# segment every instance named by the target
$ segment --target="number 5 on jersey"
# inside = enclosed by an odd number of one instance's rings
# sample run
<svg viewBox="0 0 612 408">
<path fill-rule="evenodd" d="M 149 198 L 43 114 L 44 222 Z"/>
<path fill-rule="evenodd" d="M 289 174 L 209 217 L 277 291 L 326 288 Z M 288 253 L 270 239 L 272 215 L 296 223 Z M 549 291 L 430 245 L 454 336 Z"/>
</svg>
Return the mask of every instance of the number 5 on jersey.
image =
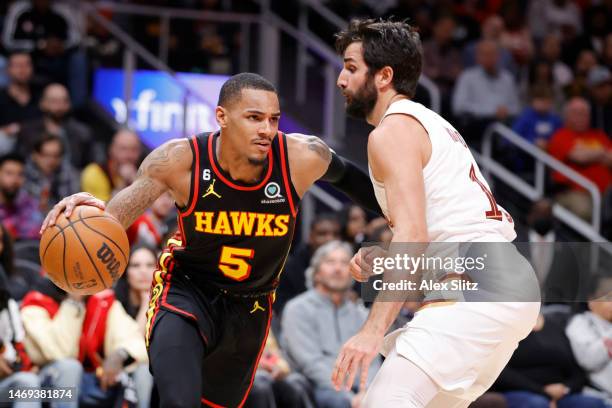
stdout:
<svg viewBox="0 0 612 408">
<path fill-rule="evenodd" d="M 254 249 L 240 248 L 228 246 L 222 246 L 219 262 L 219 268 L 224 275 L 232 279 L 239 281 L 246 279 L 250 275 L 251 267 L 247 260 L 254 258 Z"/>
</svg>

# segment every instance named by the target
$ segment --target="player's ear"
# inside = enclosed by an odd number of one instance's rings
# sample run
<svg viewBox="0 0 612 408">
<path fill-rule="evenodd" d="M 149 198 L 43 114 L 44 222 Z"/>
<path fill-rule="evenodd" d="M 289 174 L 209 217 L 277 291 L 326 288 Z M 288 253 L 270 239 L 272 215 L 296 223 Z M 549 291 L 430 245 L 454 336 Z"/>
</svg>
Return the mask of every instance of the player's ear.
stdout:
<svg viewBox="0 0 612 408">
<path fill-rule="evenodd" d="M 378 88 L 382 88 L 392 84 L 393 78 L 394 73 L 392 68 L 390 66 L 386 66 L 382 68 L 376 73 L 375 78 L 376 84 Z"/>
<path fill-rule="evenodd" d="M 221 106 L 217 106 L 215 110 L 216 121 L 221 128 L 223 128 L 227 127 L 227 113 L 224 107 Z"/>
</svg>

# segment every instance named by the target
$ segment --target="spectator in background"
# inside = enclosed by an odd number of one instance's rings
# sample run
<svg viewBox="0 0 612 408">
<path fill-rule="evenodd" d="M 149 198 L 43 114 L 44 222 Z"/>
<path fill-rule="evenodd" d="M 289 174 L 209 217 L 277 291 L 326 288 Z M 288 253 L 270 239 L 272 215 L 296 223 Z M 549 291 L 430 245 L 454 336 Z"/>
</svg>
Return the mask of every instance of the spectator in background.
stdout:
<svg viewBox="0 0 612 408">
<path fill-rule="evenodd" d="M 360 329 L 367 317 L 367 310 L 361 305 L 347 299 L 353 283 L 348 266 L 353 253 L 348 244 L 337 241 L 332 241 L 320 247 L 314 254 L 307 272 L 310 289 L 292 300 L 288 303 L 282 317 L 282 344 L 294 368 L 308 378 L 314 386 L 314 394 L 317 407 L 325 408 L 343 408 L 358 407 L 365 391 L 357 393 L 358 375 L 351 391 L 337 391 L 332 387 L 331 376 L 335 362 L 335 357 L 344 343 Z M 380 367 L 380 360 L 375 358 L 368 372 L 370 382 Z"/>
<path fill-rule="evenodd" d="M 23 342 L 25 334 L 19 312 L 19 307 L 16 301 L 11 298 L 8 288 L 8 280 L 6 274 L 0 270 L 0 342 L 2 346 L 0 350 L 0 395 L 6 398 L 9 389 L 23 389 L 27 387 L 37 388 L 41 386 L 39 377 L 35 372 L 31 371 L 32 365 L 30 360 L 24 349 Z M 15 408 L 41 407 L 42 403 L 18 402 L 11 405 Z"/>
<path fill-rule="evenodd" d="M 313 253 L 322 245 L 330 241 L 340 239 L 340 223 L 338 217 L 334 214 L 325 213 L 317 216 L 311 224 L 308 242 L 301 244 L 294 253 L 290 255 L 282 274 L 273 307 L 275 312 L 280 316 L 285 305 L 288 301 L 306 290 L 306 285 L 305 272 L 311 260 Z"/>
<path fill-rule="evenodd" d="M 590 109 L 588 103 L 585 99 L 576 97 L 569 100 L 564 109 L 564 126 L 554 134 L 549 143 L 548 150 L 551 155 L 563 162 L 596 184 L 603 194 L 610 186 L 612 182 L 612 144 L 607 136 L 603 131 L 591 128 L 590 123 Z M 589 220 L 592 213 L 592 206 L 590 195 L 580 186 L 572 182 L 560 173 L 553 172 L 552 179 L 566 189 L 557 195 L 556 201 L 569 209 L 585 220 Z"/>
<path fill-rule="evenodd" d="M 528 17 L 529 29 L 537 42 L 547 34 L 551 33 L 560 34 L 565 38 L 569 38 L 581 33 L 582 29 L 582 25 L 581 12 L 577 5 L 571 0 L 533 0 L 529 2 Z"/>
<path fill-rule="evenodd" d="M 553 90 L 545 85 L 540 86 L 534 86 L 530 91 L 530 106 L 526 107 L 516 119 L 512 125 L 513 130 L 531 143 L 536 145 L 542 149 L 546 150 L 550 138 L 561 126 L 561 119 L 556 114 L 552 112 L 553 102 Z"/>
<path fill-rule="evenodd" d="M 79 191 L 79 182 L 78 175 L 72 167 L 70 163 L 63 160 L 65 145 L 59 137 L 52 134 L 43 135 L 34 145 L 33 150 L 25 166 L 25 181 L 24 188 L 29 194 L 33 198 L 37 201 L 39 210 L 42 214 L 46 214 L 53 206 L 63 198 Z"/>
<path fill-rule="evenodd" d="M 134 180 L 137 174 L 138 164 L 142 151 L 142 146 L 139 138 L 133 131 L 126 129 L 121 129 L 114 135 L 108 150 L 108 159 L 105 164 L 92 163 L 85 167 L 81 176 L 81 189 L 104 201 L 109 201 L 116 192 L 131 184 Z"/>
<path fill-rule="evenodd" d="M 569 342 L 564 332 L 564 325 L 550 317 L 544 317 L 541 313 L 532 332 L 523 340 L 519 344 L 511 359 L 498 378 L 494 386 L 495 389 L 504 392 L 509 408 L 547 408 L 551 407 L 564 408 L 605 408 L 604 402 L 600 399 L 582 394 L 582 389 L 586 382 L 585 375 L 575 361 Z"/>
<path fill-rule="evenodd" d="M 565 92 L 568 97 L 578 96 L 583 97 L 587 96 L 588 91 L 587 86 L 587 81 L 589 73 L 597 64 L 597 58 L 594 52 L 590 50 L 581 50 L 579 53 L 574 66 L 574 77 L 572 82 L 566 87 Z"/>
<path fill-rule="evenodd" d="M 608 404 L 612 405 L 612 301 L 603 298 L 599 299 L 596 298 L 588 303 L 589 311 L 574 316 L 570 321 L 566 329 L 566 334 L 569 339 L 578 364 L 585 370 L 594 389 L 594 393 L 607 400 Z"/>
<path fill-rule="evenodd" d="M 612 33 L 609 33 L 605 38 L 605 40 L 603 48 L 601 60 L 602 60 L 602 64 L 608 68 L 610 70 L 612 70 Z"/>
<path fill-rule="evenodd" d="M 498 68 L 513 73 L 518 71 L 511 52 L 502 44 L 502 36 L 505 30 L 504 22 L 502 18 L 497 15 L 491 15 L 483 22 L 481 39 L 472 42 L 465 47 L 463 55 L 464 63 L 463 62 L 464 67 L 473 67 L 477 62 L 476 54 L 479 42 L 486 40 L 495 42 L 498 46 L 499 58 L 498 62 L 499 66 Z"/>
<path fill-rule="evenodd" d="M 96 159 L 94 142 L 89 127 L 70 116 L 71 102 L 67 89 L 59 83 L 51 83 L 44 88 L 40 102 L 40 109 L 43 114 L 41 118 L 24 123 L 18 136 L 18 144 L 19 150 L 24 156 L 28 156 L 32 151 L 34 144 L 40 139 L 40 135 L 45 133 L 57 135 L 64 142 L 65 160 L 77 169 L 81 169 Z"/>
<path fill-rule="evenodd" d="M 309 385 L 305 377 L 300 374 L 291 371 L 288 363 L 283 356 L 273 333 L 270 332 L 266 340 L 265 347 L 259 362 L 252 388 L 247 399 L 245 406 L 248 408 L 274 408 L 278 407 L 307 408 L 311 407 L 312 403 L 308 394 Z"/>
<path fill-rule="evenodd" d="M 171 214 L 174 210 L 174 201 L 169 193 L 164 193 L 151 205 L 150 209 L 138 218 L 127 230 L 127 235 L 131 246 L 138 245 L 146 245 L 152 247 L 161 248 L 162 239 L 169 231 L 168 226 L 166 222 Z"/>
<path fill-rule="evenodd" d="M 573 73 L 569 66 L 560 60 L 561 54 L 561 39 L 560 35 L 552 33 L 548 33 L 542 40 L 539 52 L 539 56 L 550 64 L 552 65 L 552 72 L 555 85 L 563 88 L 572 82 L 573 78 Z"/>
<path fill-rule="evenodd" d="M 534 46 L 530 31 L 525 22 L 524 14 L 521 9 L 521 4 L 517 1 L 506 1 L 500 10 L 505 24 L 506 30 L 502 33 L 501 40 L 502 46 L 511 52 L 515 62 L 519 67 L 528 65 L 534 54 Z"/>
<path fill-rule="evenodd" d="M 574 50 L 574 54 L 568 52 L 569 57 L 574 56 L 576 51 L 584 49 L 589 49 L 594 51 L 598 57 L 602 55 L 606 35 L 610 30 L 611 19 L 609 20 L 608 14 L 612 15 L 603 4 L 595 5 L 593 1 L 590 6 L 585 10 L 584 20 L 584 29 L 583 34 L 570 44 L 569 49 Z"/>
<path fill-rule="evenodd" d="M 76 21 L 76 14 L 66 5 L 50 0 L 22 0 L 12 4 L 8 11 L 5 21 L 2 37 L 5 47 L 10 50 L 23 49 L 32 52 L 38 73 L 46 77 L 49 82 L 60 82 L 68 85 L 75 105 L 79 105 L 85 101 L 87 96 L 87 69 L 85 55 L 77 47 L 80 41 L 80 33 Z"/>
<path fill-rule="evenodd" d="M 14 258 L 13 241 L 11 236 L 2 223 L 0 223 L 0 270 L 6 274 L 8 281 L 7 285 L 10 297 L 20 302 L 23 297 L 31 288 L 28 282 L 15 271 Z"/>
<path fill-rule="evenodd" d="M 612 76 L 608 68 L 601 66 L 596 66 L 590 70 L 587 79 L 591 111 L 591 122 L 593 127 L 604 131 L 610 137 L 612 137 Z"/>
<path fill-rule="evenodd" d="M 456 23 L 452 15 L 447 14 L 441 16 L 435 21 L 433 31 L 433 37 L 423 43 L 423 50 L 424 60 L 428 62 L 423 67 L 423 73 L 437 84 L 442 94 L 442 98 L 447 100 L 451 94 L 453 86 L 462 70 L 462 62 L 461 49 L 454 44 L 454 34 L 456 27 Z"/>
<path fill-rule="evenodd" d="M 565 97 L 563 92 L 563 88 L 555 81 L 553 65 L 545 60 L 539 59 L 532 62 L 529 67 L 529 73 L 526 82 L 523 77 L 521 84 L 521 99 L 525 101 L 525 104 L 529 104 L 529 91 L 534 87 L 549 87 L 552 91 L 553 103 L 552 110 L 556 113 L 561 112 Z"/>
<path fill-rule="evenodd" d="M 128 266 L 125 272 L 119 280 L 115 288 L 116 297 L 121 303 L 126 312 L 137 322 L 142 334 L 144 335 L 147 318 L 146 314 L 148 310 L 151 290 L 151 284 L 157 264 L 157 254 L 153 248 L 146 246 L 132 246 L 130 254 Z"/>
<path fill-rule="evenodd" d="M 582 269 L 577 261 L 581 257 L 573 251 L 578 248 L 569 244 L 562 244 L 557 224 L 553 214 L 553 201 L 544 198 L 534 202 L 527 215 L 527 229 L 517 228 L 517 248 L 532 265 L 541 288 L 542 302 L 547 303 L 567 304 L 578 300 L 578 292 L 581 281 L 589 272 Z"/>
<path fill-rule="evenodd" d="M 39 232 L 42 222 L 42 215 L 39 210 L 37 201 L 27 193 L 24 187 L 25 180 L 24 171 L 25 163 L 21 156 L 14 154 L 8 154 L 0 157 L 0 220 L 11 234 L 15 240 L 28 239 L 39 240 Z"/>
<path fill-rule="evenodd" d="M 39 100 L 39 93 L 31 84 L 33 73 L 32 61 L 29 53 L 16 51 L 11 54 L 8 58 L 7 71 L 9 82 L 8 86 L 0 91 L 0 154 L 6 153 L 14 149 L 16 142 L 16 137 L 20 130 L 22 122 L 33 119 L 40 116 L 38 104 Z"/>
<path fill-rule="evenodd" d="M 41 366 L 63 359 L 78 359 L 83 366 L 82 382 L 73 378 L 70 387 L 80 383 L 79 396 L 79 406 L 113 405 L 115 401 L 124 399 L 117 384 L 123 372 L 133 370 L 136 384 L 140 384 L 139 376 L 150 377 L 144 338 L 137 324 L 125 311 L 110 289 L 89 297 L 62 293 L 47 280 L 24 298 L 21 312 L 26 334 L 25 347 L 34 363 Z"/>
<path fill-rule="evenodd" d="M 367 224 L 367 216 L 365 211 L 360 206 L 353 204 L 348 204 L 341 210 L 339 217 L 341 228 L 341 239 L 346 242 L 352 245 L 355 251 L 355 253 L 365 238 L 365 231 Z"/>
<path fill-rule="evenodd" d="M 512 117 L 519 113 L 520 105 L 516 84 L 511 74 L 504 70 L 498 68 L 499 56 L 498 44 L 490 40 L 483 40 L 478 44 L 477 55 L 478 66 L 467 69 L 460 76 L 457 82 L 452 101 L 453 112 L 462 127 L 464 136 L 468 136 L 472 142 L 480 138 L 485 127 L 493 121 L 508 121 Z"/>
</svg>

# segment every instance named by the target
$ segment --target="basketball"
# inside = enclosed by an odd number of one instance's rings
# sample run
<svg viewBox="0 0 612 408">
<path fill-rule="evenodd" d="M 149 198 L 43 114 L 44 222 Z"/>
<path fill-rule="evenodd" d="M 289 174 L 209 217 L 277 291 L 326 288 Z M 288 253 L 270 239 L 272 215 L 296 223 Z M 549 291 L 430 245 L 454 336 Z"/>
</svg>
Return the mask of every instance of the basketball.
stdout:
<svg viewBox="0 0 612 408">
<path fill-rule="evenodd" d="M 68 220 L 62 212 L 58 217 L 55 226 L 46 229 L 41 238 L 39 252 L 42 266 L 49 277 L 57 286 L 67 292 L 84 295 L 94 294 L 104 289 L 112 287 L 113 283 L 121 276 L 127 267 L 129 256 L 129 245 L 127 235 L 121 224 L 111 215 L 95 207 L 89 206 L 77 206 Z"/>
</svg>

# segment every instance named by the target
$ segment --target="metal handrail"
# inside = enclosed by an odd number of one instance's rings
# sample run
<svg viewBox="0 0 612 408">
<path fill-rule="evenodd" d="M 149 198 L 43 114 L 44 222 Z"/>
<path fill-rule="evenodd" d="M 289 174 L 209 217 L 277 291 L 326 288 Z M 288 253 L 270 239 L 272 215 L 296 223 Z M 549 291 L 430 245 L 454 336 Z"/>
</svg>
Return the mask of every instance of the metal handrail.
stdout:
<svg viewBox="0 0 612 408">
<path fill-rule="evenodd" d="M 183 109 L 183 136 L 187 136 L 186 116 L 188 100 L 193 97 L 200 102 L 208 103 L 203 97 L 196 92 L 188 85 L 178 78 L 177 74 L 164 62 L 160 60 L 151 53 L 120 27 L 100 14 L 97 6 L 89 3 L 85 3 L 81 5 L 83 12 L 91 17 L 122 43 L 125 48 L 123 65 L 125 78 L 124 79 L 124 101 L 127 107 L 132 94 L 133 84 L 133 75 L 136 68 L 135 54 L 152 67 L 167 74 L 172 77 L 176 85 L 180 87 L 184 92 Z M 126 117 L 126 123 L 129 119 L 129 113 Z"/>
<path fill-rule="evenodd" d="M 545 177 L 544 164 L 565 176 L 588 191 L 592 199 L 593 211 L 591 223 L 586 222 L 563 207 L 556 205 L 554 211 L 562 220 L 582 234 L 593 240 L 606 240 L 599 234 L 601 225 L 601 193 L 595 184 L 565 164 L 528 142 L 502 123 L 494 123 L 487 128 L 484 134 L 482 145 L 482 155 L 477 155 L 484 168 L 495 173 L 522 193 L 532 200 L 538 199 L 544 196 Z M 495 161 L 492 156 L 494 136 L 500 136 L 536 160 L 536 169 L 535 186 L 530 185 Z"/>
</svg>

